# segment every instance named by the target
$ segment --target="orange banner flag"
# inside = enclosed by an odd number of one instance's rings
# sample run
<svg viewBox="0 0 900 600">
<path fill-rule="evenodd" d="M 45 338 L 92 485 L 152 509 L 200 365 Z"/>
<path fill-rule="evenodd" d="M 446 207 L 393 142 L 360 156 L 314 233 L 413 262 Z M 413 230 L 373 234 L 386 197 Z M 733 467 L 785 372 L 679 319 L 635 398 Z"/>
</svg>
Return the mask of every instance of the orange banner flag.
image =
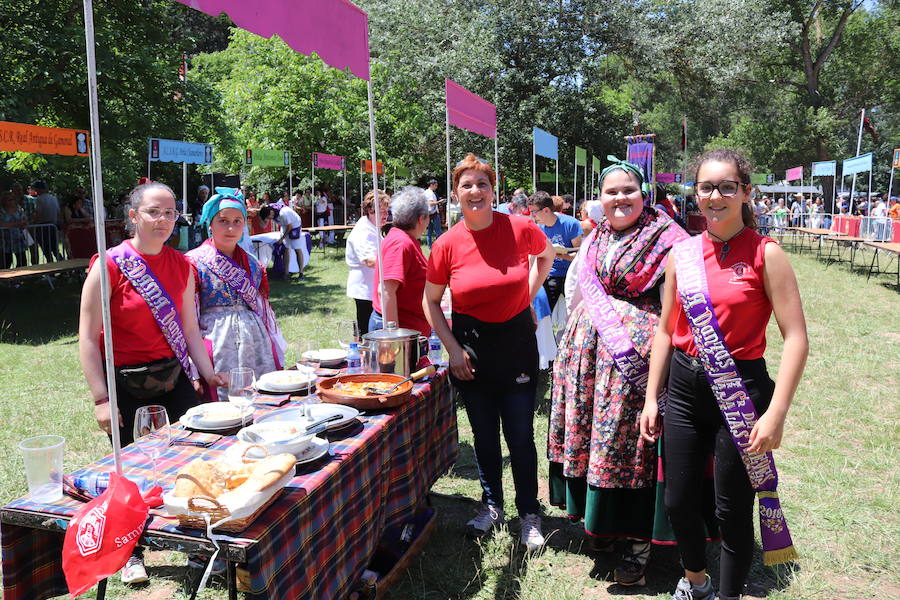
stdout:
<svg viewBox="0 0 900 600">
<path fill-rule="evenodd" d="M 89 151 L 89 132 L 82 130 L 47 127 L 0 121 L 0 151 L 12 152 L 17 151 L 32 153 L 65 155 L 70 156 L 87 156 Z"/>
</svg>

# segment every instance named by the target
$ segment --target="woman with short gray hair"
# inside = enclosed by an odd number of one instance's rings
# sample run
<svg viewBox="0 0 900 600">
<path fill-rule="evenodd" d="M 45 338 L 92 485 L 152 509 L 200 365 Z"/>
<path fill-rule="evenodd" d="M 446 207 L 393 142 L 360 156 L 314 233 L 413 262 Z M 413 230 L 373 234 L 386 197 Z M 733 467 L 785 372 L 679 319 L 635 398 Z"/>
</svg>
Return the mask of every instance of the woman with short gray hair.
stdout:
<svg viewBox="0 0 900 600">
<path fill-rule="evenodd" d="M 423 190 L 413 185 L 402 189 L 393 196 L 390 205 L 394 225 L 383 241 L 381 257 L 376 263 L 375 282 L 379 282 L 379 271 L 383 272 L 384 285 L 383 294 L 376 283 L 373 301 L 373 311 L 369 323 L 369 331 L 383 328 L 385 322 L 395 322 L 399 327 L 412 329 L 427 335 L 430 331 L 422 306 L 427 261 L 422 252 L 419 239 L 429 224 L 428 204 Z"/>
</svg>

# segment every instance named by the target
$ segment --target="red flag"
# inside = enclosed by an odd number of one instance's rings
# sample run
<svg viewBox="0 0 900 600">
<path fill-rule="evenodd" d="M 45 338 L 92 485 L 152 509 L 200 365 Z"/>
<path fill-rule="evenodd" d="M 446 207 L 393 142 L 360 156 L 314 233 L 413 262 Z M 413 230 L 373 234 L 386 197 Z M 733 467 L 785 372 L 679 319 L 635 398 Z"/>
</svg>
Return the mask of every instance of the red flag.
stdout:
<svg viewBox="0 0 900 600">
<path fill-rule="evenodd" d="M 870 121 L 868 117 L 863 117 L 863 129 L 870 133 L 874 141 L 878 142 L 878 134 L 876 130 Z"/>
<path fill-rule="evenodd" d="M 99 496 L 78 510 L 73 516 L 66 531 L 62 554 L 63 569 L 69 590 L 73 597 L 78 596 L 101 580 L 119 571 L 127 562 L 144 529 L 150 507 L 161 504 L 161 488 L 154 485 L 143 498 L 135 483 L 115 473 L 110 473 L 109 487 Z"/>
</svg>

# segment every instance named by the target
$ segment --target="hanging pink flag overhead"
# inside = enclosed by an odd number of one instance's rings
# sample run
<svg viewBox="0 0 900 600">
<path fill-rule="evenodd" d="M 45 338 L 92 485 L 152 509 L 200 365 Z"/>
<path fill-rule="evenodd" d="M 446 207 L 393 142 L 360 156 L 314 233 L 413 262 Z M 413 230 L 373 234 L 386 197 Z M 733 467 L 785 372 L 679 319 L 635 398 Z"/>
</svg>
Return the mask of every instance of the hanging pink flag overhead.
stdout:
<svg viewBox="0 0 900 600">
<path fill-rule="evenodd" d="M 325 153 L 313 152 L 313 162 L 315 167 L 319 169 L 344 170 L 345 166 L 344 157 L 342 156 L 326 154 Z"/>
<path fill-rule="evenodd" d="M 295 51 L 308 55 L 314 52 L 325 62 L 331 66 L 342 70 L 347 68 L 359 78 L 369 80 L 368 22 L 366 13 L 347 0 L 256 0 L 252 2 L 245 0 L 176 0 L 181 3 L 215 17 L 225 12 L 238 27 L 267 38 L 277 34 Z"/>
<path fill-rule="evenodd" d="M 449 123 L 457 127 L 491 138 L 496 138 L 497 121 L 495 105 L 490 103 L 449 79 L 445 79 L 446 106 L 448 111 Z"/>
<path fill-rule="evenodd" d="M 786 170 L 785 179 L 788 181 L 803 180 L 803 166 L 799 166 L 794 168 Z"/>
</svg>

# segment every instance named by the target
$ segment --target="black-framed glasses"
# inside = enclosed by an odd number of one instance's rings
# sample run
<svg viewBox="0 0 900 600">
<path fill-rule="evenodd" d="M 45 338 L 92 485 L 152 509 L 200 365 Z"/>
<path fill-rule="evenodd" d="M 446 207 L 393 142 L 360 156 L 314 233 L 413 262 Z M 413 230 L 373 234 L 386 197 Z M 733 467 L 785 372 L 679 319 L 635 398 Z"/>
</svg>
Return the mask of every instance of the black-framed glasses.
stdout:
<svg viewBox="0 0 900 600">
<path fill-rule="evenodd" d="M 716 184 L 709 182 L 697 182 L 695 189 L 698 196 L 705 198 L 710 197 L 714 190 L 718 190 L 721 196 L 726 197 L 730 197 L 736 195 L 742 183 L 738 181 L 728 180 L 724 180 Z"/>
</svg>

